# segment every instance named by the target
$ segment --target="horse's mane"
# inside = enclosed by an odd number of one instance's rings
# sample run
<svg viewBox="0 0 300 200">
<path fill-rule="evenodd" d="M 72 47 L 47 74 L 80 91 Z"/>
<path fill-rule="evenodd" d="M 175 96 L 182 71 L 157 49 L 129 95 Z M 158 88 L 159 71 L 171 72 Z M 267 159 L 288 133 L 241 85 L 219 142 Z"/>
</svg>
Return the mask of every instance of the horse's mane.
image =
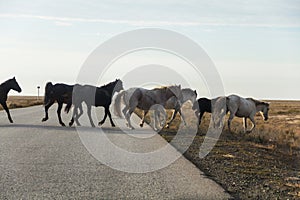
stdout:
<svg viewBox="0 0 300 200">
<path fill-rule="evenodd" d="M 166 86 L 159 86 L 161 87 L 157 87 L 152 90 L 161 90 L 168 89 L 168 87 Z"/>
<path fill-rule="evenodd" d="M 169 86 L 160 86 L 153 89 L 153 90 L 157 90 L 170 89 L 172 87 L 180 87 L 176 85 L 171 85 Z"/>
<path fill-rule="evenodd" d="M 268 105 L 268 103 L 261 101 L 251 98 L 247 98 L 245 99 L 250 100 L 254 102 L 256 106 L 261 105 Z"/>
<path fill-rule="evenodd" d="M 105 84 L 99 87 L 102 89 L 108 87 L 109 87 L 119 81 L 120 81 L 120 79 L 116 79 L 116 80 L 111 82 L 107 84 Z"/>
<path fill-rule="evenodd" d="M 4 82 L 0 84 L 0 86 L 2 86 L 7 83 L 11 81 L 13 79 L 9 79 Z"/>
</svg>

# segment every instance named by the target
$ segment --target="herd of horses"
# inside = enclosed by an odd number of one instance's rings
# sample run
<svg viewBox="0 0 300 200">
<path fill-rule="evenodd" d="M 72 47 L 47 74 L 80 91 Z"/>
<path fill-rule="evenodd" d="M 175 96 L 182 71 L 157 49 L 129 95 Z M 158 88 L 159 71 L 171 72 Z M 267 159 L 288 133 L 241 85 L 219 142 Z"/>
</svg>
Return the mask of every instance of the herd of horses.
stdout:
<svg viewBox="0 0 300 200">
<path fill-rule="evenodd" d="M 161 87 L 152 89 L 136 88 L 131 88 L 124 91 L 123 82 L 119 79 L 116 80 L 100 87 L 89 85 L 79 85 L 81 84 L 69 85 L 60 83 L 56 84 L 48 82 L 45 87 L 44 103 L 45 117 L 41 120 L 44 122 L 49 119 L 48 112 L 49 108 L 56 102 L 58 103 L 57 114 L 60 125 L 65 126 L 65 124 L 62 120 L 61 115 L 63 104 L 66 104 L 64 111 L 69 113 L 73 105 L 73 114 L 68 126 L 72 126 L 74 122 L 80 127 L 79 119 L 83 113 L 82 103 L 84 102 L 87 107 L 87 114 L 92 127 L 95 127 L 91 114 L 91 110 L 92 106 L 99 107 L 104 107 L 105 113 L 103 119 L 97 124 L 102 126 L 108 115 L 112 127 L 115 127 L 110 110 L 110 107 L 114 98 L 114 106 L 115 114 L 119 117 L 125 117 L 129 128 L 134 129 L 131 123 L 130 118 L 135 109 L 138 108 L 144 112 L 140 125 L 142 128 L 145 120 L 145 117 L 150 110 L 154 110 L 155 122 L 167 127 L 171 124 L 178 112 L 186 125 L 186 120 L 182 111 L 184 103 L 188 101 L 192 102 L 192 112 L 194 112 L 200 125 L 202 116 L 206 112 L 212 113 L 216 108 L 213 103 L 221 99 L 226 100 L 226 113 L 230 113 L 228 120 L 228 127 L 231 132 L 231 122 L 234 116 L 244 118 L 244 132 L 251 132 L 256 126 L 254 118 L 256 113 L 260 112 L 264 120 L 268 120 L 269 103 L 256 100 L 252 98 L 244 98 L 236 95 L 232 95 L 224 97 L 220 97 L 213 99 L 201 98 L 197 99 L 197 91 L 187 88 L 182 89 L 180 85 L 174 85 Z M 11 89 L 21 93 L 22 90 L 14 77 L 6 81 L 0 85 L 0 103 L 8 115 L 9 122 L 13 123 L 8 107 L 6 103 L 8 93 Z M 174 110 L 172 117 L 166 124 L 162 124 L 158 116 L 162 113 L 157 109 L 156 105 L 160 106 L 161 110 L 170 109 Z M 247 131 L 247 119 L 250 119 L 253 125 L 251 129 Z M 126 105 L 122 110 L 121 107 L 122 104 Z"/>
</svg>

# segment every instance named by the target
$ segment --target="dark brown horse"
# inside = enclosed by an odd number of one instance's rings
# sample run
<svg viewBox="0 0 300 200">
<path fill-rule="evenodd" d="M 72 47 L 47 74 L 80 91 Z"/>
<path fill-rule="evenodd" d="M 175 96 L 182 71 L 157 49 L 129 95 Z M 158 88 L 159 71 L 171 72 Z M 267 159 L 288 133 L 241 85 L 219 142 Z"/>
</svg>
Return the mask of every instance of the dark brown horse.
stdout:
<svg viewBox="0 0 300 200">
<path fill-rule="evenodd" d="M 0 103 L 5 111 L 6 111 L 8 118 L 11 124 L 13 121 L 10 114 L 8 107 L 6 103 L 8 95 L 8 92 L 12 89 L 20 93 L 22 90 L 16 80 L 15 77 L 6 81 L 0 85 Z"/>
<path fill-rule="evenodd" d="M 198 116 L 199 120 L 199 125 L 201 124 L 201 120 L 205 112 L 212 113 L 212 105 L 211 101 L 213 100 L 205 98 L 204 98 L 200 98 L 198 99 L 196 104 L 194 104 L 193 109 L 198 111 L 196 111 L 196 116 Z"/>
<path fill-rule="evenodd" d="M 57 112 L 59 123 L 63 126 L 65 126 L 61 118 L 61 109 L 62 111 L 63 104 L 67 104 L 64 110 L 68 113 L 72 105 L 72 99 L 73 85 L 69 85 L 60 83 L 54 85 L 50 82 L 48 82 L 45 87 L 44 105 L 45 109 L 45 116 L 42 120 L 43 122 L 48 120 L 49 119 L 48 115 L 48 111 L 51 106 L 56 102 L 58 103 L 58 107 Z M 79 106 L 80 111 L 82 112 L 82 108 L 83 107 Z"/>
</svg>

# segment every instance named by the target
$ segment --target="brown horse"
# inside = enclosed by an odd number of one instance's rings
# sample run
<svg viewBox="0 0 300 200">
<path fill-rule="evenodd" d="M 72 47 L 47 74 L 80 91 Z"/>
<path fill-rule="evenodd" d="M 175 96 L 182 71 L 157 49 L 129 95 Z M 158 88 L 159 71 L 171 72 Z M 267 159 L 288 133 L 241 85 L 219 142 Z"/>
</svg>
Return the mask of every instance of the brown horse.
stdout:
<svg viewBox="0 0 300 200">
<path fill-rule="evenodd" d="M 183 98 L 182 95 L 181 86 L 170 86 L 166 87 L 157 88 L 150 90 L 142 88 L 132 88 L 128 90 L 124 91 L 117 95 L 115 103 L 115 109 L 116 113 L 120 113 L 121 99 L 122 95 L 125 103 L 125 107 L 123 110 L 123 114 L 124 114 L 129 128 L 134 129 L 134 128 L 131 124 L 130 117 L 136 107 L 144 111 L 144 115 L 141 122 L 141 126 L 143 124 L 145 119 L 145 115 L 148 113 L 152 106 L 156 105 L 160 105 L 164 107 L 169 103 L 170 98 L 174 97 L 176 101 L 175 105 L 179 105 L 179 109 L 181 107 L 181 103 Z"/>
</svg>

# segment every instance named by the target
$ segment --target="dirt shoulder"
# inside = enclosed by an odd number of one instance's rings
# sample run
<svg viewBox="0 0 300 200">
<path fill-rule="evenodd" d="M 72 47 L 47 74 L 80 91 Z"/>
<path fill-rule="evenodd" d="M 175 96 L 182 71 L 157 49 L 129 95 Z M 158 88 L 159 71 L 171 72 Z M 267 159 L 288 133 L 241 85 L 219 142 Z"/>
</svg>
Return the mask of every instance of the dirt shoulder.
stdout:
<svg viewBox="0 0 300 200">
<path fill-rule="evenodd" d="M 288 150 L 283 148 L 279 148 L 269 144 L 258 144 L 240 135 L 234 135 L 224 132 L 214 148 L 205 158 L 199 159 L 199 150 L 205 136 L 198 133 L 192 144 L 184 155 L 188 159 L 203 171 L 208 176 L 220 184 L 236 199 L 300 199 L 300 152 L 295 150 L 291 156 Z M 160 134 L 169 142 L 173 139 L 173 135 L 163 130 Z M 178 144 L 173 145 L 178 148 Z"/>
<path fill-rule="evenodd" d="M 260 116 L 256 116 L 257 127 L 251 134 L 243 134 L 242 121 L 240 118 L 235 118 L 232 123 L 233 133 L 229 133 L 227 127 L 225 127 L 216 145 L 210 153 L 203 159 L 199 159 L 199 150 L 206 134 L 210 119 L 210 115 L 206 113 L 196 136 L 192 144 L 184 155 L 187 158 L 214 180 L 221 184 L 231 195 L 237 199 L 300 199 L 300 122 L 300 101 L 272 101 L 269 114 L 270 119 L 265 123 Z M 180 117 L 176 116 L 178 120 L 170 130 L 163 129 L 160 134 L 168 141 L 171 141 L 177 129 L 180 122 Z M 178 147 L 182 144 L 173 145 Z"/>
<path fill-rule="evenodd" d="M 243 134 L 242 122 L 242 118 L 234 118 L 232 125 L 233 133 L 229 133 L 227 127 L 225 127 L 218 141 L 210 153 L 203 159 L 199 159 L 199 151 L 205 137 L 208 127 L 210 119 L 210 114 L 205 114 L 196 136 L 184 156 L 192 162 L 208 176 L 220 184 L 236 199 L 300 199 L 300 123 L 300 101 L 272 101 L 268 121 L 264 122 L 258 114 L 256 117 L 257 127 L 251 134 Z M 175 148 L 180 149 L 185 145 L 183 141 L 178 141 L 176 144 L 172 139 L 176 135 L 180 122 L 180 116 L 177 116 L 169 129 L 164 128 L 160 133 L 162 137 L 173 144 Z M 172 112 L 168 112 L 169 118 Z M 185 137 L 191 137 L 188 133 Z M 145 120 L 149 122 L 149 117 Z"/>
</svg>

